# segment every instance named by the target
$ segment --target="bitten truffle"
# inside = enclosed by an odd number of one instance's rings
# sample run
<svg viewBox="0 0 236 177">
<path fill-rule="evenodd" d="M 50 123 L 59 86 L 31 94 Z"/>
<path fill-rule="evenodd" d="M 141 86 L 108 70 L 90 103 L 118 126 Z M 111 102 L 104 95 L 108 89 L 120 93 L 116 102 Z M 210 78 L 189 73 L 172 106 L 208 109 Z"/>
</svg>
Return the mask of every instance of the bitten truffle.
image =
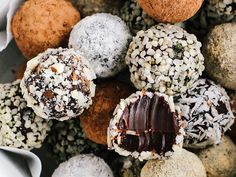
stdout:
<svg viewBox="0 0 236 177">
<path fill-rule="evenodd" d="M 212 81 L 204 79 L 200 79 L 194 84 L 192 88 L 185 93 L 176 98 L 176 104 L 179 106 L 182 113 L 182 118 L 185 123 L 186 127 L 185 128 L 186 136 L 184 140 L 184 146 L 192 148 L 204 148 L 209 145 L 219 144 L 223 135 L 230 127 L 233 123 L 235 118 L 231 110 L 229 101 L 230 101 L 229 97 L 225 91 L 221 86 L 217 85 Z"/>
<path fill-rule="evenodd" d="M 233 112 L 234 116 L 236 116 L 236 92 L 229 94 L 230 98 L 230 102 L 231 108 Z M 236 118 L 234 122 L 234 124 L 230 127 L 230 131 L 229 129 L 228 132 L 229 135 L 236 144 Z"/>
<path fill-rule="evenodd" d="M 78 11 L 72 6 L 71 2 L 64 0 L 31 0 L 29 1 L 25 1 L 23 5 L 19 9 L 13 17 L 11 29 L 15 40 L 19 48 L 23 54 L 27 59 L 30 59 L 49 48 L 55 48 L 60 46 L 67 42 L 70 32 L 72 28 L 80 19 L 80 15 Z"/>
<path fill-rule="evenodd" d="M 49 49 L 43 53 L 39 54 L 39 55 L 28 62 L 24 77 L 21 82 L 21 86 L 24 97 L 26 99 L 28 107 L 32 107 L 36 114 L 46 119 L 56 119 L 61 121 L 78 116 L 79 115 L 92 104 L 92 98 L 95 93 L 95 85 L 92 80 L 96 77 L 94 72 L 91 68 L 87 60 L 82 56 L 78 54 L 72 49 L 64 49 L 60 48 L 58 49 Z"/>
<path fill-rule="evenodd" d="M 61 163 L 57 169 L 54 172 L 52 176 L 53 177 L 62 177 L 60 176 L 67 177 L 113 177 L 113 174 L 110 168 L 104 161 L 104 160 L 91 154 L 85 154 L 83 155 L 79 155 L 72 158 L 65 162 Z"/>
<path fill-rule="evenodd" d="M 29 150 L 36 148 L 40 148 L 50 129 L 51 123 L 40 117 L 35 114 L 32 109 L 26 106 L 26 102 L 23 98 L 20 87 L 20 79 L 12 83 L 6 84 L 0 84 L 0 146 L 7 146 Z"/>
<path fill-rule="evenodd" d="M 236 50 L 236 23 L 225 23 L 227 24 L 222 24 L 214 27 L 210 33 L 209 33 L 205 43 L 204 44 L 204 52 L 206 71 L 209 76 L 210 77 L 221 84 L 223 86 L 230 89 L 235 90 L 236 90 L 236 64 L 235 66 L 236 58 L 235 52 Z"/>
<path fill-rule="evenodd" d="M 87 138 L 82 129 L 80 126 L 80 120 L 77 118 L 69 120 L 63 122 L 55 121 L 53 125 L 46 141 L 47 141 L 49 153 L 50 151 L 54 157 L 56 157 L 59 162 L 62 162 L 78 154 L 91 153 L 98 155 L 102 152 L 104 152 L 107 148 L 107 147 L 94 143 Z"/>
<path fill-rule="evenodd" d="M 107 144 L 107 128 L 109 125 L 110 120 L 113 116 L 113 112 L 117 105 L 120 101 L 120 99 L 128 97 L 128 96 L 136 90 L 126 84 L 118 81 L 114 81 L 110 80 L 112 81 L 107 81 L 99 84 L 97 85 L 95 97 L 93 99 L 93 103 L 91 107 L 83 113 L 80 117 L 81 126 L 87 137 L 91 140 L 99 144 Z"/>
<path fill-rule="evenodd" d="M 131 75 L 131 80 L 137 89 L 152 89 L 165 94 L 172 95 L 177 93 L 184 92 L 198 79 L 204 69 L 204 59 L 200 50 L 201 44 L 194 35 L 188 33 L 178 26 L 166 24 L 159 24 L 145 31 L 139 31 L 131 43 L 126 58 L 126 62 L 129 67 Z"/>
<path fill-rule="evenodd" d="M 157 93 L 149 92 L 139 92 L 139 91 L 126 98 L 127 99 L 122 99 L 120 103 L 117 107 L 114 112 L 114 118 L 110 122 L 108 130 L 108 148 L 113 149 L 121 155 L 126 156 L 130 155 L 141 160 L 153 159 L 157 158 L 161 159 L 166 157 L 172 155 L 173 149 L 173 145 L 177 144 L 181 144 L 183 140 L 183 130 L 181 126 L 180 113 L 176 110 L 174 105 L 173 98 L 166 95 Z"/>
<path fill-rule="evenodd" d="M 77 51 L 81 52 L 89 61 L 95 72 L 97 77 L 104 78 L 113 76 L 125 68 L 125 55 L 127 51 L 128 47 L 129 40 L 131 37 L 128 26 L 117 16 L 109 14 L 104 13 L 100 13 L 85 18 L 78 23 L 73 29 L 70 36 L 69 43 L 69 47 L 73 48 Z"/>
<path fill-rule="evenodd" d="M 141 173 L 141 177 L 206 177 L 206 171 L 203 165 L 203 164 L 198 157 L 194 154 L 184 149 L 176 148 L 175 150 L 175 154 L 171 157 L 168 159 L 164 161 L 152 160 L 148 161 L 142 169 Z"/>
<path fill-rule="evenodd" d="M 230 138 L 226 136 L 227 137 L 224 137 L 221 144 L 202 150 L 198 155 L 198 156 L 203 163 L 207 172 L 207 176 L 210 177 L 235 177 L 236 175 L 236 145 L 232 142 Z"/>
<path fill-rule="evenodd" d="M 184 21 L 192 17 L 200 8 L 204 0 L 184 0 L 178 1 L 168 0 L 162 1 L 164 0 L 139 0 L 139 3 L 145 12 L 158 21 L 163 22 L 175 23 Z"/>
</svg>

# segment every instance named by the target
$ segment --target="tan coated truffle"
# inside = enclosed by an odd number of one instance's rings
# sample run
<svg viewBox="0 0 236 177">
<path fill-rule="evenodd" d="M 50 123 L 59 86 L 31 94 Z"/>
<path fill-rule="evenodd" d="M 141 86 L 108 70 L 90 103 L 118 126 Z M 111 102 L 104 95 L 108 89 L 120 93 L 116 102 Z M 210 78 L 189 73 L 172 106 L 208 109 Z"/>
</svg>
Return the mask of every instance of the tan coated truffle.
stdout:
<svg viewBox="0 0 236 177">
<path fill-rule="evenodd" d="M 160 0 L 139 0 L 139 4 L 148 15 L 152 17 L 156 20 L 160 22 L 167 22 L 172 23 L 181 22 L 186 20 L 192 17 L 200 8 L 204 0 L 183 0 L 179 1 L 171 0 L 164 0 L 166 1 Z"/>
<path fill-rule="evenodd" d="M 194 154 L 184 149 L 177 147 L 176 146 L 175 150 L 175 154 L 171 157 L 168 159 L 163 161 L 155 160 L 151 160 L 146 163 L 142 169 L 141 173 L 141 177 L 206 177 L 206 172 L 204 167 L 202 163 L 198 157 Z"/>
<path fill-rule="evenodd" d="M 63 45 L 67 42 L 70 32 L 72 28 L 80 19 L 80 15 L 78 11 L 72 6 L 71 2 L 64 0 L 31 0 L 25 2 L 18 10 L 14 16 L 12 22 L 11 31 L 12 29 L 13 36 L 19 48 L 23 54 L 27 59 L 30 59 L 49 48 L 56 48 Z"/>
<path fill-rule="evenodd" d="M 205 65 L 207 74 L 214 80 L 218 82 L 223 86 L 229 89 L 236 90 L 236 64 L 235 66 L 236 60 L 236 23 L 225 23 L 227 24 L 222 24 L 214 27 L 210 33 L 209 33 L 205 43 L 204 42 L 203 48 L 204 48 L 203 52 L 205 59 Z"/>
<path fill-rule="evenodd" d="M 24 75 L 24 73 L 26 69 L 26 62 L 24 63 L 22 63 L 16 71 L 16 77 L 15 75 L 16 81 L 18 79 L 22 79 Z"/>
<path fill-rule="evenodd" d="M 107 81 L 97 85 L 95 97 L 93 99 L 93 103 L 91 107 L 87 110 L 80 116 L 81 126 L 83 129 L 87 137 L 91 140 L 99 144 L 107 144 L 107 128 L 109 125 L 110 119 L 112 118 L 113 112 L 117 105 L 120 101 L 120 99 L 125 98 L 135 91 L 134 90 L 133 88 L 127 84 L 117 81 Z"/>
<path fill-rule="evenodd" d="M 231 140 L 229 137 L 224 137 L 223 141 L 221 144 L 207 148 L 208 149 L 203 150 L 199 153 L 199 157 L 202 161 L 204 165 L 207 172 L 207 176 L 210 177 L 235 177 L 236 175 L 236 146 Z"/>
</svg>

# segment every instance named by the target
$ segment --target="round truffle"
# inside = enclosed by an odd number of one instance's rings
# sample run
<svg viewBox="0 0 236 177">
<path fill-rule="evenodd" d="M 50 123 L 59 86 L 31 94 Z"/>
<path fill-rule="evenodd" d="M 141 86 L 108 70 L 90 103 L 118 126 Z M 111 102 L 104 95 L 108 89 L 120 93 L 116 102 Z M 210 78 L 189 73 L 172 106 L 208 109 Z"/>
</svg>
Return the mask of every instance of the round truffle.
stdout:
<svg viewBox="0 0 236 177">
<path fill-rule="evenodd" d="M 126 62 L 129 67 L 131 75 L 131 80 L 137 89 L 152 89 L 169 95 L 173 95 L 177 93 L 184 92 L 191 87 L 194 82 L 198 79 L 204 69 L 204 59 L 200 51 L 201 43 L 197 41 L 195 36 L 187 33 L 186 31 L 179 27 L 174 25 L 164 24 L 159 24 L 154 26 L 146 31 L 139 31 L 131 43 L 126 57 Z"/>
<path fill-rule="evenodd" d="M 121 9 L 121 18 L 126 22 L 130 29 L 133 34 L 135 34 L 139 31 L 142 30 L 146 30 L 148 29 L 157 23 L 142 10 L 138 3 L 138 0 L 128 0 L 130 1 L 126 1 L 124 5 Z"/>
<path fill-rule="evenodd" d="M 148 161 L 142 169 L 141 173 L 141 177 L 192 177 L 206 177 L 206 171 L 203 165 L 203 164 L 198 157 L 194 154 L 184 149 L 176 148 L 175 151 L 176 152 L 173 156 L 168 159 L 164 161 L 152 160 Z"/>
<path fill-rule="evenodd" d="M 235 52 L 236 48 L 236 23 L 226 23 L 228 24 L 224 24 L 216 26 L 213 29 L 209 34 L 206 40 L 206 43 L 204 43 L 204 51 L 205 61 L 206 71 L 209 76 L 213 79 L 218 82 L 223 86 L 230 89 L 236 90 L 236 64 L 235 66 L 236 58 Z"/>
<path fill-rule="evenodd" d="M 227 22 L 231 22 L 236 21 L 236 0 L 206 0 L 206 9 L 208 21 L 209 21 L 213 24 L 217 24 Z"/>
<path fill-rule="evenodd" d="M 79 10 L 79 12 L 81 12 L 82 17 L 84 17 L 92 15 L 96 13 L 111 13 L 117 15 L 120 13 L 120 9 L 122 6 L 125 0 L 72 0 L 76 6 Z"/>
<path fill-rule="evenodd" d="M 72 28 L 80 19 L 80 15 L 78 11 L 72 6 L 71 2 L 64 0 L 31 0 L 25 2 L 16 13 L 13 18 L 11 28 L 13 35 L 18 47 L 26 58 L 30 59 L 49 48 L 55 48 L 60 46 L 68 40 L 69 34 Z"/>
<path fill-rule="evenodd" d="M 76 119 L 72 119 L 67 121 L 59 122 L 61 121 L 55 121 L 48 136 L 47 141 L 48 147 L 48 151 L 51 152 L 54 157 L 60 162 L 67 160 L 72 157 L 79 154 L 89 153 L 93 153 L 97 155 L 99 155 L 106 150 L 106 147 L 101 145 L 96 144 L 89 140 L 86 136 L 82 130 L 80 126 L 80 121 L 77 117 Z"/>
<path fill-rule="evenodd" d="M 109 14 L 104 13 L 100 13 L 85 18 L 78 23 L 73 29 L 70 36 L 69 43 L 69 47 L 73 48 L 77 51 L 81 52 L 89 61 L 95 72 L 98 77 L 103 78 L 110 77 L 115 75 L 123 69 L 125 68 L 125 55 L 127 51 L 128 45 L 129 40 L 131 37 L 128 27 L 119 17 Z"/>
<path fill-rule="evenodd" d="M 104 161 L 104 160 L 91 154 L 86 154 L 82 155 L 79 155 L 72 158 L 65 162 L 61 163 L 57 169 L 54 172 L 52 176 L 53 177 L 61 177 L 63 173 L 63 177 L 77 177 L 81 176 L 82 177 L 113 177 L 113 174 L 110 168 Z"/>
<path fill-rule="evenodd" d="M 230 127 L 233 123 L 235 118 L 231 110 L 228 96 L 224 89 L 220 86 L 209 80 L 204 79 L 200 79 L 194 84 L 192 88 L 185 93 L 177 97 L 176 104 L 179 106 L 182 113 L 182 118 L 186 125 L 185 129 L 186 135 L 184 142 L 184 147 L 197 148 L 204 148 L 208 145 L 219 144 L 223 135 Z"/>
<path fill-rule="evenodd" d="M 224 137 L 221 144 L 211 147 L 208 148 L 201 151 L 198 156 L 201 160 L 204 165 L 207 172 L 207 176 L 210 177 L 235 177 L 236 175 L 236 146 L 228 137 Z"/>
<path fill-rule="evenodd" d="M 26 102 L 23 98 L 20 87 L 20 79 L 12 83 L 6 84 L 0 84 L 0 142 L 0 146 L 7 146 L 29 150 L 36 148 L 40 148 L 43 142 L 47 135 L 47 133 L 50 129 L 51 123 L 48 122 L 35 114 L 32 109 L 26 106 Z"/>
<path fill-rule="evenodd" d="M 158 21 L 163 22 L 175 23 L 184 21 L 192 17 L 200 8 L 204 0 L 184 0 L 178 1 L 168 0 L 162 1 L 164 0 L 139 0 L 139 3 L 143 10 L 149 15 Z"/>
<path fill-rule="evenodd" d="M 116 108 L 114 112 L 114 118 L 110 122 L 108 130 L 108 148 L 113 149 L 121 155 L 126 156 L 130 155 L 141 160 L 155 159 L 156 158 L 163 159 L 168 156 L 171 156 L 173 151 L 173 145 L 177 144 L 181 144 L 183 140 L 183 130 L 181 126 L 180 113 L 176 110 L 174 105 L 173 98 L 163 94 L 159 94 L 158 92 L 139 92 L 139 91 L 126 98 L 127 99 L 122 99 L 120 103 Z"/>
<path fill-rule="evenodd" d="M 120 99 L 128 97 L 134 90 L 132 87 L 127 84 L 118 81 L 114 81 L 110 81 L 104 82 L 97 85 L 95 97 L 93 99 L 93 103 L 91 107 L 87 110 L 80 116 L 80 120 L 81 126 L 87 137 L 91 140 L 99 144 L 107 144 L 107 128 L 109 125 L 110 120 L 113 116 L 113 112 L 117 105 L 120 101 Z"/>
<path fill-rule="evenodd" d="M 91 105 L 93 97 L 95 93 L 95 85 L 92 80 L 96 77 L 94 72 L 91 68 L 88 62 L 84 57 L 77 53 L 72 49 L 64 49 L 60 48 L 58 49 L 49 49 L 43 53 L 39 54 L 39 55 L 28 62 L 24 77 L 21 82 L 21 86 L 24 97 L 26 99 L 28 107 L 32 107 L 36 114 L 46 119 L 56 119 L 61 121 L 78 116 L 87 108 Z"/>
<path fill-rule="evenodd" d="M 21 79 L 20 80 L 23 78 L 24 74 L 24 73 L 26 69 L 27 64 L 26 63 L 22 63 L 16 71 L 16 76 L 15 76 L 17 81 L 17 79 Z"/>
</svg>

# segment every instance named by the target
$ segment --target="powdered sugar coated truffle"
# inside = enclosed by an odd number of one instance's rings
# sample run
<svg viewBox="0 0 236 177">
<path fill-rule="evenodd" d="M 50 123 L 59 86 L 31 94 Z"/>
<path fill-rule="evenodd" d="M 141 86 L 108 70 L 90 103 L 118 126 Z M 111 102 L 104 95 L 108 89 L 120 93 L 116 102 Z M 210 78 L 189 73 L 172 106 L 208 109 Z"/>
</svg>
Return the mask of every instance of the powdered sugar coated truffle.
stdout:
<svg viewBox="0 0 236 177">
<path fill-rule="evenodd" d="M 193 86 L 193 87 L 183 94 L 178 97 L 176 103 L 180 108 L 182 112 L 182 118 L 186 125 L 185 132 L 186 130 L 186 136 L 184 142 L 184 147 L 199 148 L 203 148 L 207 146 L 220 143 L 223 133 L 227 131 L 234 122 L 234 116 L 231 110 L 228 96 L 224 89 L 220 86 L 209 80 L 203 79 L 199 79 Z"/>
<path fill-rule="evenodd" d="M 102 78 L 106 77 L 110 77 L 115 75 L 125 67 L 125 62 L 124 58 L 127 51 L 128 45 L 129 40 L 131 36 L 128 28 L 126 24 L 118 17 L 110 14 L 103 13 L 99 13 L 94 15 L 87 17 L 80 21 L 73 29 L 70 36 L 69 43 L 69 47 L 83 53 L 83 54 L 90 62 L 97 76 Z"/>
<path fill-rule="evenodd" d="M 121 155 L 126 156 L 130 155 L 141 160 L 155 159 L 157 158 L 162 159 L 166 157 L 171 156 L 173 152 L 173 146 L 176 144 L 181 145 L 183 140 L 183 130 L 181 126 L 180 113 L 176 109 L 172 97 L 156 92 L 139 92 L 139 91 L 126 98 L 127 99 L 122 99 L 120 103 L 117 107 L 114 112 L 114 118 L 110 122 L 108 130 L 108 148 L 113 149 Z"/>
<path fill-rule="evenodd" d="M 40 148 L 43 142 L 47 135 L 47 133 L 50 129 L 51 124 L 44 119 L 36 115 L 31 108 L 26 107 L 26 102 L 23 98 L 20 87 L 20 79 L 12 83 L 6 84 L 0 84 L 0 146 L 7 146 L 29 150 L 36 148 Z"/>
<path fill-rule="evenodd" d="M 87 60 L 82 56 L 78 54 L 72 49 L 64 49 L 60 48 L 58 49 L 49 49 L 43 53 L 39 54 L 39 55 L 28 62 L 24 77 L 21 82 L 21 86 L 24 97 L 26 99 L 28 107 L 32 107 L 36 114 L 46 119 L 53 119 L 64 120 L 75 117 L 83 112 L 87 108 L 91 105 L 93 97 L 95 93 L 95 85 L 92 80 L 95 79 L 95 74 L 91 68 Z"/>
<path fill-rule="evenodd" d="M 54 172 L 52 176 L 53 177 L 62 177 L 60 176 L 67 177 L 113 177 L 113 174 L 110 168 L 104 161 L 104 160 L 91 154 L 82 155 L 79 155 L 72 158 L 65 162 L 61 163 L 57 169 Z"/>
<path fill-rule="evenodd" d="M 186 31 L 179 27 L 174 25 L 164 24 L 159 24 L 145 31 L 139 31 L 136 36 L 131 43 L 126 57 L 126 63 L 128 64 L 131 75 L 131 80 L 137 89 L 152 89 L 169 95 L 173 95 L 177 93 L 184 92 L 191 87 L 194 82 L 198 79 L 204 69 L 204 59 L 200 51 L 201 43 L 197 41 L 195 36 L 187 33 Z"/>
</svg>

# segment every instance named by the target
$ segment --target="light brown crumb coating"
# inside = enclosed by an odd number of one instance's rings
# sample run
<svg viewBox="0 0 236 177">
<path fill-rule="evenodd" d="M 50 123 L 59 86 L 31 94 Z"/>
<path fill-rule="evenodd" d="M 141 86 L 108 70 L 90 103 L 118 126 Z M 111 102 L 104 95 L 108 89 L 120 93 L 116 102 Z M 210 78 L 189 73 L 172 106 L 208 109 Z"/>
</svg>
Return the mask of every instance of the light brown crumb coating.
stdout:
<svg viewBox="0 0 236 177">
<path fill-rule="evenodd" d="M 97 84 L 95 97 L 93 99 L 93 103 L 91 107 L 83 113 L 80 117 L 81 125 L 87 137 L 91 140 L 99 144 L 107 144 L 107 128 L 109 125 L 110 119 L 112 118 L 113 112 L 117 105 L 120 101 L 120 99 L 128 97 L 129 95 L 135 91 L 132 87 L 125 83 L 124 83 L 117 81 L 108 81 L 98 84 Z"/>
<path fill-rule="evenodd" d="M 70 32 L 72 28 L 80 19 L 80 14 L 73 6 L 70 1 L 62 0 L 31 0 L 27 1 L 21 6 L 13 17 L 11 29 L 17 45 L 27 59 L 30 59 L 49 48 L 56 48 L 60 46 L 67 41 Z"/>
</svg>

